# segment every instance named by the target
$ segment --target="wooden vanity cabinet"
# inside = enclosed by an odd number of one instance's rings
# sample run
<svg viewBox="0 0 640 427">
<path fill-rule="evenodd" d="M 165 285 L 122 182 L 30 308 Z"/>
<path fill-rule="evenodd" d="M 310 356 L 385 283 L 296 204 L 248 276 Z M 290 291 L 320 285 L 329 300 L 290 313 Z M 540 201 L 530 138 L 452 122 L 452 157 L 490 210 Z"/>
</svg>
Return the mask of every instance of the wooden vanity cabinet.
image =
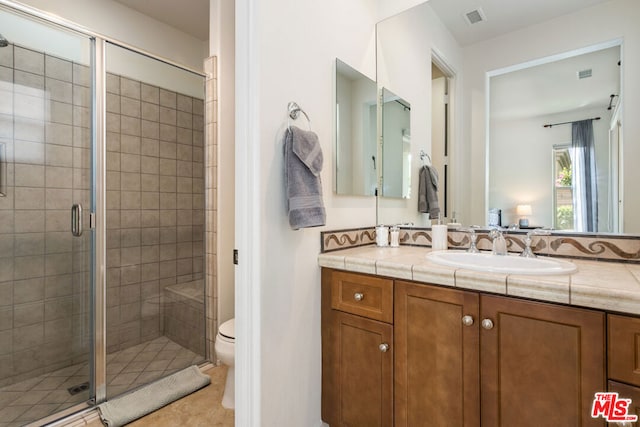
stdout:
<svg viewBox="0 0 640 427">
<path fill-rule="evenodd" d="M 477 325 L 479 310 L 479 297 L 477 293 L 400 281 L 395 281 L 395 311 L 394 315 L 395 341 L 395 425 L 405 427 L 430 426 L 478 426 L 480 414 L 479 377 L 479 332 Z"/>
<path fill-rule="evenodd" d="M 594 393 L 606 390 L 605 347 L 605 314 L 601 312 L 437 286 L 322 269 L 322 321 L 323 373 L 322 418 L 331 426 L 395 426 L 409 427 L 432 426 L 496 427 L 527 426 L 604 426 L 604 420 L 590 418 Z M 371 304 L 381 308 L 391 297 L 393 301 L 393 316 L 390 322 L 375 320 L 377 309 L 356 312 L 348 296 L 359 292 L 358 282 L 384 288 L 384 296 Z M 390 344 L 386 352 L 381 352 L 378 347 L 381 342 Z M 331 294 L 340 291 L 340 299 Z M 389 296 L 388 285 L 394 292 Z"/>
<path fill-rule="evenodd" d="M 594 393 L 605 390 L 605 318 L 602 312 L 504 297 L 481 295 L 481 311 L 480 337 L 482 426 L 604 426 L 603 418 L 594 419 L 590 416 Z"/>
<path fill-rule="evenodd" d="M 393 281 L 366 275 L 323 269 L 322 274 L 322 419 L 332 427 L 393 427 L 393 356 L 394 352 L 393 335 Z"/>
</svg>

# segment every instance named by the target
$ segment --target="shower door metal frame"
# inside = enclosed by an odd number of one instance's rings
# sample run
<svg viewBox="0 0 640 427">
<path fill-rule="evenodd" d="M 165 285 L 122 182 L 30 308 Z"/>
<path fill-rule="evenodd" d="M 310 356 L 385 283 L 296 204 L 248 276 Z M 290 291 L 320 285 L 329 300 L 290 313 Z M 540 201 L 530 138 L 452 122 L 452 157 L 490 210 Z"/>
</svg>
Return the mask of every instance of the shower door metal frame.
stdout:
<svg viewBox="0 0 640 427">
<path fill-rule="evenodd" d="M 0 0 L 0 4 L 16 12 L 80 34 L 89 38 L 91 42 L 90 60 L 92 85 L 91 98 L 92 102 L 91 123 L 92 171 L 91 182 L 92 188 L 91 217 L 94 221 L 89 227 L 92 234 L 92 256 L 91 267 L 93 274 L 90 290 L 91 294 L 93 314 L 90 324 L 93 334 L 93 341 L 90 374 L 94 394 L 89 401 L 67 409 L 44 419 L 53 421 L 52 426 L 64 423 L 64 420 L 54 421 L 68 415 L 94 410 L 95 405 L 87 408 L 87 404 L 96 405 L 106 401 L 106 324 L 106 171 L 106 48 L 107 42 L 111 44 L 189 72 L 205 78 L 206 73 L 162 57 L 118 40 L 102 35 L 58 16 L 9 0 Z M 207 278 L 207 265 L 205 261 L 203 275 Z M 205 358 L 209 360 L 208 345 L 206 351 Z M 205 337 L 207 333 L 205 320 Z"/>
</svg>

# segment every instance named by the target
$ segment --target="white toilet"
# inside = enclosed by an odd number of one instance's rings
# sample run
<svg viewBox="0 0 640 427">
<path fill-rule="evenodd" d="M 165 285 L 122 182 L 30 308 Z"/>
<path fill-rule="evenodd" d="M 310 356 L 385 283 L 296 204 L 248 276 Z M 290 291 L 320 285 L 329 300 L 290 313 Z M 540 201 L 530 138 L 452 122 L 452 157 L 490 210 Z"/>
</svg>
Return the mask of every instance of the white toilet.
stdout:
<svg viewBox="0 0 640 427">
<path fill-rule="evenodd" d="M 215 343 L 215 350 L 217 358 L 228 367 L 225 389 L 222 401 L 222 406 L 228 409 L 234 409 L 234 399 L 235 381 L 234 377 L 235 357 L 235 326 L 234 319 L 230 319 L 220 325 Z"/>
</svg>

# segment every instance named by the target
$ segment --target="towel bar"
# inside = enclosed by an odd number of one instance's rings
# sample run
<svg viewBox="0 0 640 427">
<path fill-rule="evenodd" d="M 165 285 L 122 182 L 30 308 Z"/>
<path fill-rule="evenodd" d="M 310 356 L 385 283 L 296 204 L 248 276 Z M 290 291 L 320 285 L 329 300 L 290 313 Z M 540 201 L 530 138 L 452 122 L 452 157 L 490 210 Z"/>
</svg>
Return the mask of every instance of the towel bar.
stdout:
<svg viewBox="0 0 640 427">
<path fill-rule="evenodd" d="M 308 122 L 309 126 L 309 130 L 311 130 L 311 121 L 309 117 L 306 112 L 302 109 L 301 109 L 297 103 L 292 101 L 288 103 L 288 107 L 287 107 L 290 119 L 296 120 L 298 117 L 300 112 L 304 115 Z M 288 127 L 290 127 L 290 120 L 288 120 Z"/>
</svg>

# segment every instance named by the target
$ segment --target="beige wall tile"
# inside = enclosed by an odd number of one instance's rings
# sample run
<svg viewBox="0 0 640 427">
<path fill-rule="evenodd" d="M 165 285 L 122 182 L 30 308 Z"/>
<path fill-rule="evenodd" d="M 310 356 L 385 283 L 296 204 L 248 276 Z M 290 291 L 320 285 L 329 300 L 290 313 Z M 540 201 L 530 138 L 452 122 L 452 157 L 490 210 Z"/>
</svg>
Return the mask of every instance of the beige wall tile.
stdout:
<svg viewBox="0 0 640 427">
<path fill-rule="evenodd" d="M 121 247 L 124 248 L 139 246 L 141 245 L 141 228 L 132 228 L 127 230 L 122 234 L 121 241 Z"/>
<path fill-rule="evenodd" d="M 16 210 L 14 221 L 16 233 L 41 232 L 45 231 L 45 213 L 41 210 Z"/>
<path fill-rule="evenodd" d="M 67 82 L 47 77 L 45 80 L 45 85 L 47 97 L 52 100 L 67 103 L 72 104 L 73 100 L 73 87 L 71 82 L 67 80 Z"/>
<path fill-rule="evenodd" d="M 72 188 L 73 180 L 73 170 L 72 168 L 53 166 L 45 166 L 45 183 L 46 187 L 51 188 Z"/>
<path fill-rule="evenodd" d="M 159 88 L 155 86 L 152 86 L 141 82 L 141 99 L 146 102 L 150 103 L 159 104 Z"/>
<path fill-rule="evenodd" d="M 14 305 L 14 314 L 13 325 L 14 329 L 36 324 L 44 322 L 44 302 L 39 302 Z"/>
<path fill-rule="evenodd" d="M 140 99 L 141 93 L 141 83 L 138 81 L 132 80 L 121 76 L 120 81 L 120 95 L 135 99 Z"/>
<path fill-rule="evenodd" d="M 46 209 L 70 209 L 73 203 L 73 193 L 71 189 L 56 189 L 48 188 L 45 193 L 46 201 Z"/>
<path fill-rule="evenodd" d="M 52 100 L 45 104 L 45 116 L 48 121 L 70 125 L 73 125 L 73 106 L 69 103 L 60 102 Z"/>
<path fill-rule="evenodd" d="M 120 164 L 122 172 L 140 172 L 140 156 L 135 154 L 120 154 L 121 164 Z"/>
<path fill-rule="evenodd" d="M 20 47 L 14 46 L 14 65 L 16 69 L 21 70 L 40 75 L 44 75 L 44 54 Z"/>
<path fill-rule="evenodd" d="M 50 166 L 73 167 L 73 151 L 71 147 L 47 144 L 45 148 L 45 164 Z"/>
<path fill-rule="evenodd" d="M 21 164 L 17 163 L 14 170 L 15 176 L 14 185 L 20 187 L 40 187 L 44 186 L 44 166 L 40 165 Z"/>
<path fill-rule="evenodd" d="M 173 108 L 162 107 L 162 105 L 159 109 L 159 122 L 163 124 L 171 125 L 176 126 L 177 114 L 176 110 Z"/>
<path fill-rule="evenodd" d="M 16 233 L 14 240 L 15 244 L 13 249 L 15 256 L 40 255 L 44 254 L 45 250 L 45 244 L 44 233 Z"/>
<path fill-rule="evenodd" d="M 141 125 L 141 136 L 144 138 L 154 139 L 158 140 L 160 137 L 160 127 L 158 122 L 156 121 L 142 120 Z"/>
<path fill-rule="evenodd" d="M 121 118 L 121 130 L 122 134 L 137 136 L 141 136 L 141 122 L 139 118 L 135 118 L 129 117 L 123 115 Z"/>
<path fill-rule="evenodd" d="M 48 55 L 45 55 L 45 64 L 46 76 L 51 78 L 69 82 L 73 81 L 73 73 L 72 62 Z"/>
<path fill-rule="evenodd" d="M 124 135 L 124 133 L 121 137 L 121 152 L 123 153 L 136 154 L 140 154 L 141 140 L 139 136 Z"/>
<path fill-rule="evenodd" d="M 177 131 L 176 126 L 167 124 L 159 123 L 159 139 L 164 141 L 177 142 Z"/>
<path fill-rule="evenodd" d="M 137 118 L 141 118 L 141 103 L 139 99 L 133 99 L 126 96 L 121 96 L 121 104 L 120 113 L 129 117 Z"/>
<path fill-rule="evenodd" d="M 13 329 L 13 346 L 15 351 L 19 351 L 43 344 L 44 340 L 44 325 L 40 323 L 32 325 L 26 326 Z M 29 360 L 32 364 L 33 369 L 33 359 L 19 358 L 15 358 L 14 360 L 22 359 L 23 360 Z"/>
</svg>

